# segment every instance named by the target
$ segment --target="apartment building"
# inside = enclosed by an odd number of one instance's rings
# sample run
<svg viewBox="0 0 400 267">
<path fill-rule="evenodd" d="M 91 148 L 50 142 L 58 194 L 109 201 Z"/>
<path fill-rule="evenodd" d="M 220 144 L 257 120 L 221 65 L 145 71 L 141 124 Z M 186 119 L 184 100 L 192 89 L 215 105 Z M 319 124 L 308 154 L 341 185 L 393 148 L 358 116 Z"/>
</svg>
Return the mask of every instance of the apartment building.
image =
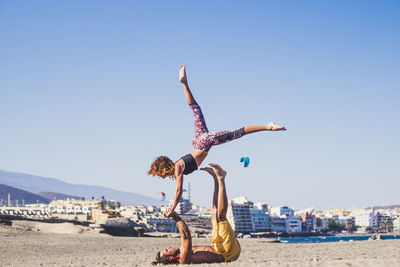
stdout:
<svg viewBox="0 0 400 267">
<path fill-rule="evenodd" d="M 184 214 L 188 212 L 192 209 L 192 203 L 187 199 L 181 198 L 181 199 L 177 206 L 175 210 L 178 214 Z M 173 199 L 171 199 L 170 204 L 171 206 L 173 203 Z"/>
<path fill-rule="evenodd" d="M 270 217 L 267 210 L 263 209 L 259 209 L 253 208 L 254 209 L 250 209 L 250 213 L 252 220 L 255 232 L 266 232 L 271 231 L 271 228 Z"/>
<path fill-rule="evenodd" d="M 283 218 L 275 216 L 271 216 L 270 219 L 271 228 L 271 232 L 286 232 L 286 218 Z"/>
<path fill-rule="evenodd" d="M 50 213 L 63 214 L 84 214 L 88 215 L 92 209 L 94 209 L 98 208 L 98 200 L 82 200 L 68 199 L 66 200 L 54 200 L 48 205 L 49 211 Z"/>
<path fill-rule="evenodd" d="M 393 219 L 393 230 L 396 231 L 400 231 L 400 217 L 396 217 L 398 218 Z"/>
<path fill-rule="evenodd" d="M 272 216 L 276 216 L 280 217 L 285 216 L 294 216 L 294 209 L 292 209 L 287 206 L 281 206 L 277 207 L 273 207 L 270 209 L 270 213 Z"/>
<path fill-rule="evenodd" d="M 305 232 L 309 233 L 315 230 L 316 230 L 316 221 L 315 216 L 310 213 L 307 212 L 301 215 L 302 227 L 302 231 Z"/>
<path fill-rule="evenodd" d="M 295 233 L 302 232 L 302 224 L 301 217 L 299 216 L 288 216 L 284 215 L 283 217 L 285 220 L 285 230 L 286 232 Z"/>
<path fill-rule="evenodd" d="M 369 226 L 373 228 L 377 228 L 378 226 L 378 217 L 377 213 L 373 210 L 367 210 L 365 211 L 360 213 L 354 216 L 355 225 L 363 227 L 365 227 Z"/>
<path fill-rule="evenodd" d="M 227 212 L 227 218 L 233 229 L 236 233 L 249 233 L 254 232 L 254 227 L 253 222 L 250 211 L 253 207 L 253 202 L 249 201 L 246 197 L 240 197 L 229 201 L 229 204 Z"/>
</svg>

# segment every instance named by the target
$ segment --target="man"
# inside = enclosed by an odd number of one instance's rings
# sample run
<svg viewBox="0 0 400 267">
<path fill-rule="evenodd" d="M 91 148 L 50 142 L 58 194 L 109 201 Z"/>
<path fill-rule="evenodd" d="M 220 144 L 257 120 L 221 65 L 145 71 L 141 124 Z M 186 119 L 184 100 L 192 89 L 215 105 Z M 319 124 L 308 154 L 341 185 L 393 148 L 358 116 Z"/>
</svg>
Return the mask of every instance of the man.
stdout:
<svg viewBox="0 0 400 267">
<path fill-rule="evenodd" d="M 175 221 L 181 237 L 181 248 L 173 248 L 169 247 L 156 253 L 156 259 L 152 264 L 181 264 L 204 263 L 229 262 L 236 260 L 239 256 L 241 250 L 239 242 L 235 237 L 234 233 L 229 223 L 226 218 L 228 203 L 226 192 L 225 184 L 224 180 L 227 173 L 219 165 L 210 163 L 210 167 L 200 169 L 209 173 L 214 179 L 214 191 L 213 198 L 211 219 L 213 227 L 212 232 L 212 242 L 210 246 L 192 246 L 192 241 L 190 231 L 186 224 L 176 212 L 168 209 L 164 212 L 164 216 L 172 217 Z"/>
</svg>

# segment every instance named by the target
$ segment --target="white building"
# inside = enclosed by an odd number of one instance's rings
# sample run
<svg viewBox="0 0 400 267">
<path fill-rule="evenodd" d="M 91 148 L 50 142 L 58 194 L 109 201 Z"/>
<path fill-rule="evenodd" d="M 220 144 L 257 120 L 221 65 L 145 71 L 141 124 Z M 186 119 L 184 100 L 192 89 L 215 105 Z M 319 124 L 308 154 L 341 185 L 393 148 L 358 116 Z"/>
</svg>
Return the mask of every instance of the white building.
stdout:
<svg viewBox="0 0 400 267">
<path fill-rule="evenodd" d="M 49 216 L 49 210 L 48 205 L 44 204 L 27 204 L 29 205 L 21 206 L 0 206 L 0 214 L 6 215 L 10 215 L 26 217 L 33 217 L 48 218 Z"/>
<path fill-rule="evenodd" d="M 287 232 L 293 233 L 297 233 L 302 231 L 302 226 L 301 217 L 299 216 L 286 216 L 282 217 L 285 218 L 285 227 Z"/>
<path fill-rule="evenodd" d="M 227 218 L 232 227 L 236 233 L 249 233 L 254 232 L 254 227 L 250 212 L 253 207 L 253 202 L 249 201 L 246 197 L 239 197 L 229 201 L 229 204 L 227 212 Z"/>
<path fill-rule="evenodd" d="M 66 213 L 66 207 L 65 207 L 61 205 L 56 205 L 53 207 L 55 208 L 51 210 L 55 213 L 62 214 L 62 213 Z"/>
<path fill-rule="evenodd" d="M 210 218 L 212 211 L 211 207 L 204 207 L 196 205 L 192 205 L 192 210 L 190 211 L 192 214 L 196 214 L 200 217 L 206 218 Z"/>
<path fill-rule="evenodd" d="M 160 207 L 152 206 L 123 206 L 118 210 L 120 210 L 120 214 L 124 217 L 130 218 L 132 221 L 137 222 L 143 220 L 146 216 L 150 216 L 154 214 L 158 216 L 158 215 L 162 215 L 162 212 Z"/>
<path fill-rule="evenodd" d="M 148 212 L 153 213 L 161 213 L 161 208 L 156 206 L 146 206 Z"/>
<path fill-rule="evenodd" d="M 50 213 L 51 212 L 57 214 L 84 214 L 88 215 L 92 209 L 97 208 L 98 206 L 98 200 L 82 200 L 68 199 L 66 200 L 54 200 L 48 205 Z"/>
<path fill-rule="evenodd" d="M 147 225 L 151 225 L 155 228 L 151 230 L 161 232 L 178 232 L 175 221 L 173 219 L 169 218 L 165 218 L 162 216 L 147 216 L 144 221 Z"/>
<path fill-rule="evenodd" d="M 272 207 L 270 210 L 271 219 L 270 217 L 271 225 L 271 230 L 274 232 L 290 232 L 294 233 L 303 231 L 302 230 L 302 226 L 301 217 L 299 216 L 294 216 L 295 211 L 287 206 L 281 206 L 277 207 Z"/>
<path fill-rule="evenodd" d="M 270 212 L 271 216 L 276 216 L 280 217 L 285 216 L 294 216 L 294 209 L 292 209 L 286 206 L 280 206 L 278 207 L 273 207 Z"/>
<path fill-rule="evenodd" d="M 181 199 L 175 209 L 176 213 L 181 214 L 181 215 L 186 213 L 190 211 L 192 208 L 192 203 L 187 199 L 181 198 Z M 171 198 L 170 204 L 172 205 L 174 200 L 172 199 Z"/>
<path fill-rule="evenodd" d="M 329 219 L 324 216 L 320 216 L 322 217 L 316 217 L 316 219 L 315 230 L 318 231 L 328 230 L 329 228 Z"/>
<path fill-rule="evenodd" d="M 271 228 L 271 232 L 286 232 L 286 219 L 282 217 L 283 218 L 275 216 L 271 216 L 270 218 Z"/>
<path fill-rule="evenodd" d="M 263 203 L 259 202 L 255 202 L 253 206 L 254 209 L 265 210 L 267 213 L 268 211 L 268 204 Z"/>
<path fill-rule="evenodd" d="M 250 209 L 250 213 L 252 220 L 255 232 L 266 232 L 271 230 L 270 217 L 266 210 L 262 209 L 256 209 L 252 208 L 254 209 Z"/>
<path fill-rule="evenodd" d="M 393 219 L 393 230 L 396 231 L 400 231 L 400 217 L 396 217 L 398 218 Z"/>
<path fill-rule="evenodd" d="M 377 228 L 378 226 L 378 217 L 377 213 L 373 210 L 365 210 L 367 211 L 355 215 L 355 225 L 358 226 L 365 227 L 369 226 L 373 228 Z"/>
</svg>

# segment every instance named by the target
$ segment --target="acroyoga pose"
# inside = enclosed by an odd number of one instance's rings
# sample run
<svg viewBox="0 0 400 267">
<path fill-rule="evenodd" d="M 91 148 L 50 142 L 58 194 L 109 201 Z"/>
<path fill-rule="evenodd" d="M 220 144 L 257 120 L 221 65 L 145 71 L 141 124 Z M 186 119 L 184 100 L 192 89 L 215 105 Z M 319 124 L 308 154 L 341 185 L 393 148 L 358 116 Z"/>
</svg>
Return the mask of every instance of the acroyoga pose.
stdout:
<svg viewBox="0 0 400 267">
<path fill-rule="evenodd" d="M 169 212 L 174 211 L 181 198 L 183 191 L 183 175 L 187 175 L 198 169 L 198 167 L 203 162 L 212 146 L 218 145 L 242 137 L 243 135 L 260 131 L 283 131 L 287 129 L 272 122 L 265 125 L 251 126 L 246 126 L 234 131 L 229 131 L 209 132 L 200 107 L 195 100 L 189 88 L 186 75 L 185 65 L 181 65 L 179 69 L 179 80 L 183 85 L 186 98 L 189 107 L 193 110 L 195 125 L 195 135 L 192 143 L 194 148 L 192 152 L 180 158 L 178 161 L 174 162 L 169 158 L 165 156 L 158 156 L 152 163 L 150 169 L 148 172 L 149 175 L 158 176 L 162 178 L 168 177 L 175 178 L 176 182 L 176 190 L 174 200 Z"/>
<path fill-rule="evenodd" d="M 151 264 L 181 264 L 204 263 L 230 262 L 238 259 L 241 249 L 239 242 L 235 237 L 234 232 L 226 217 L 228 207 L 228 203 L 225 184 L 226 171 L 222 169 L 219 165 L 210 163 L 210 167 L 200 169 L 206 171 L 214 178 L 214 189 L 211 218 L 212 224 L 212 241 L 210 246 L 192 246 L 191 234 L 189 228 L 181 218 L 175 211 L 169 212 L 164 212 L 164 216 L 173 218 L 181 236 L 181 248 L 176 248 L 169 247 L 158 252 L 155 260 Z"/>
</svg>

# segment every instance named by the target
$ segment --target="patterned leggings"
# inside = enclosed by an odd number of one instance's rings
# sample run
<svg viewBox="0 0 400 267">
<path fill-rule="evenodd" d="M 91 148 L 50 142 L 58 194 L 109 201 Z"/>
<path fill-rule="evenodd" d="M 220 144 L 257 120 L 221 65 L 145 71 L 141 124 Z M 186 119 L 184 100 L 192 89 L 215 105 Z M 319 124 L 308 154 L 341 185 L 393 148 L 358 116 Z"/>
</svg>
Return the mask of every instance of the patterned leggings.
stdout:
<svg viewBox="0 0 400 267">
<path fill-rule="evenodd" d="M 208 131 L 205 120 L 200 107 L 195 100 L 194 103 L 189 105 L 193 111 L 194 115 L 195 129 L 195 135 L 192 143 L 194 148 L 204 151 L 208 152 L 211 148 L 213 146 L 225 143 L 232 140 L 242 137 L 245 133 L 243 127 L 237 130 L 231 131 L 221 131 L 213 133 Z"/>
</svg>

